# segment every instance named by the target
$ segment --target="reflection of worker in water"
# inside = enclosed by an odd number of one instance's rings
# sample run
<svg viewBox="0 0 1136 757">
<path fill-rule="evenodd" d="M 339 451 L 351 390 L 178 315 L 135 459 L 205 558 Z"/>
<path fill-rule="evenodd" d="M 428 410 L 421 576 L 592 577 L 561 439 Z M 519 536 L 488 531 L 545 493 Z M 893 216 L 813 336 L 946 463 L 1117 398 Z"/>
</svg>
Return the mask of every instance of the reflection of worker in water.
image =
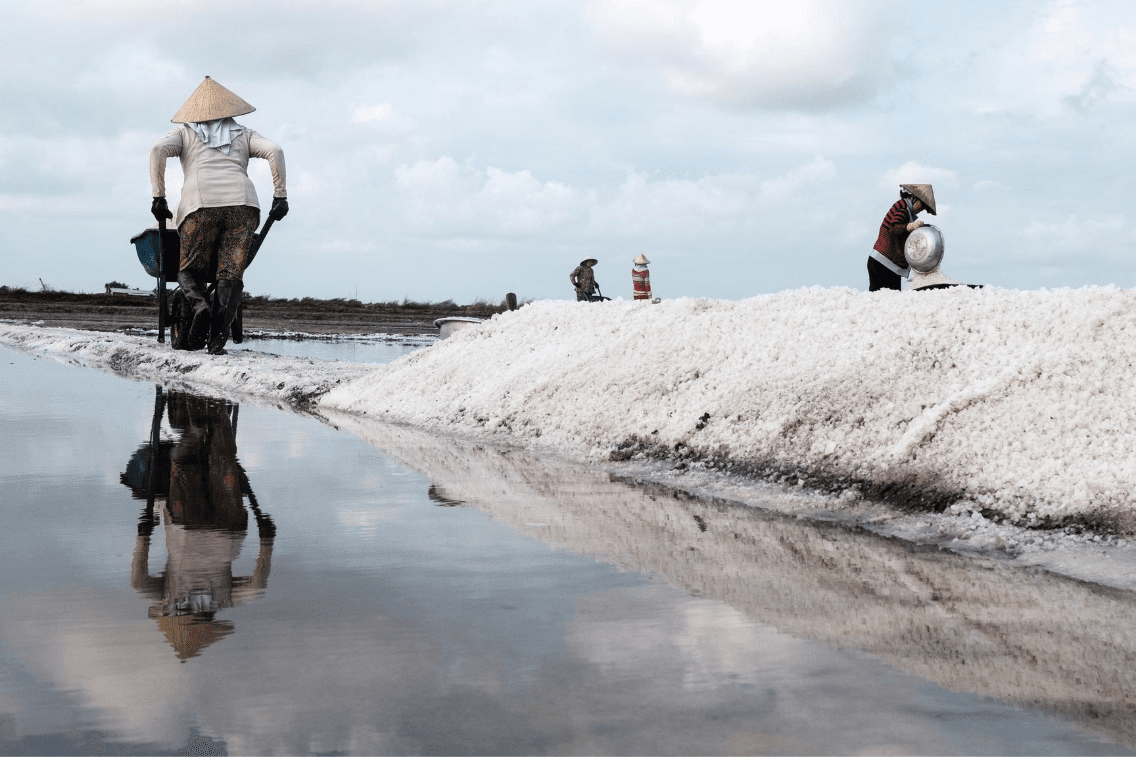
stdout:
<svg viewBox="0 0 1136 757">
<path fill-rule="evenodd" d="M 146 482 L 148 501 L 140 522 L 131 573 L 132 587 L 153 600 L 150 610 L 182 660 L 197 654 L 201 649 L 233 631 L 233 623 L 214 619 L 218 610 L 238 605 L 263 593 L 269 575 L 275 527 L 270 517 L 261 513 L 246 476 L 236 458 L 235 423 L 238 406 L 227 402 L 173 391 L 167 395 L 169 425 L 182 436 L 168 451 L 168 488 L 152 480 Z M 240 553 L 249 522 L 243 499 L 247 495 L 257 523 L 260 547 L 253 576 L 233 576 L 232 565 Z M 163 494 L 168 494 L 159 509 L 165 525 L 166 569 L 156 576 L 149 574 L 149 554 L 156 499 Z M 165 473 L 157 453 L 148 468 L 154 478 Z M 155 432 L 161 417 L 163 400 L 160 396 L 155 409 Z"/>
</svg>

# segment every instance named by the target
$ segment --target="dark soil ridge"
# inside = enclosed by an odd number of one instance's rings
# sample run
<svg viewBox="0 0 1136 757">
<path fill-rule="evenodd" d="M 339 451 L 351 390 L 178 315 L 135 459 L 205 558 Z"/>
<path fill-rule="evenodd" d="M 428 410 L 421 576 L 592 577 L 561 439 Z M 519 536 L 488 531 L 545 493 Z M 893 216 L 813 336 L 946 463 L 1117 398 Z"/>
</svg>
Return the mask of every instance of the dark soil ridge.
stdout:
<svg viewBox="0 0 1136 757">
<path fill-rule="evenodd" d="M 942 513 L 954 504 L 973 499 L 976 493 L 946 483 L 934 477 L 909 475 L 878 479 L 844 474 L 778 459 L 746 460 L 731 457 L 727 454 L 702 452 L 679 442 L 673 448 L 631 436 L 608 453 L 611 461 L 628 461 L 635 457 L 662 462 L 673 462 L 675 470 L 685 470 L 695 463 L 705 469 L 780 485 L 798 485 L 802 488 L 829 495 L 838 495 L 849 490 L 857 491 L 862 498 L 890 507 L 901 514 Z M 1115 513 L 1079 514 L 1062 517 L 1049 515 L 1030 520 L 1015 521 L 988 507 L 975 508 L 972 501 L 967 508 L 978 512 L 986 519 L 997 524 L 1007 523 L 1030 530 L 1059 531 L 1070 534 L 1090 533 L 1105 536 L 1129 537 L 1136 534 L 1136 521 Z"/>
<path fill-rule="evenodd" d="M 407 300 L 369 303 L 341 298 L 325 300 L 311 298 L 289 299 L 246 295 L 244 321 L 245 330 L 286 331 L 332 334 L 355 334 L 378 333 L 425 335 L 438 333 L 432 322 L 438 318 L 459 316 L 487 318 L 506 309 L 504 305 L 480 300 L 468 305 L 458 305 L 450 300 L 426 303 Z M 125 331 L 129 329 L 156 329 L 158 318 L 156 298 L 116 294 L 90 294 L 54 291 L 36 291 L 0 286 L 0 319 L 32 322 L 45 326 L 104 331 Z"/>
</svg>

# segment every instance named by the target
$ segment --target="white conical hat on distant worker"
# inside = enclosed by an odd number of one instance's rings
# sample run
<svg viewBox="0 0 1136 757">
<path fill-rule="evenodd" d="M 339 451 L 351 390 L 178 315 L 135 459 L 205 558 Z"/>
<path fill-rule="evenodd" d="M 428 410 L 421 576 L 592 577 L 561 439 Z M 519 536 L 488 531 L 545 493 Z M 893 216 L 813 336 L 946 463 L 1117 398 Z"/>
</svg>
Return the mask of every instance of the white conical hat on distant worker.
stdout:
<svg viewBox="0 0 1136 757">
<path fill-rule="evenodd" d="M 187 100 L 170 121 L 177 123 L 195 123 L 230 117 L 234 117 L 254 112 L 255 108 L 247 102 L 206 75 L 204 80 Z"/>
<path fill-rule="evenodd" d="M 936 206 L 932 185 L 930 184 L 901 184 L 900 188 L 910 193 L 923 202 L 924 205 L 932 215 L 937 215 Z"/>
</svg>

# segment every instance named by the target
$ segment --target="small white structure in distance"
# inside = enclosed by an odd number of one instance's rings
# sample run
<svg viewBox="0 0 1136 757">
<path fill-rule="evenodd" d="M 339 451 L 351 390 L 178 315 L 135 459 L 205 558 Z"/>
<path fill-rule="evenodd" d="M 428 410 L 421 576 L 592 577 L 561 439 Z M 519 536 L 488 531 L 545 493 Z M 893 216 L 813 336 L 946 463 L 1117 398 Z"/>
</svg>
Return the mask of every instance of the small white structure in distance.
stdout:
<svg viewBox="0 0 1136 757">
<path fill-rule="evenodd" d="M 439 338 L 444 340 L 457 331 L 475 324 L 479 324 L 483 323 L 483 319 L 467 317 L 447 317 L 434 320 L 434 324 L 439 330 Z"/>
</svg>

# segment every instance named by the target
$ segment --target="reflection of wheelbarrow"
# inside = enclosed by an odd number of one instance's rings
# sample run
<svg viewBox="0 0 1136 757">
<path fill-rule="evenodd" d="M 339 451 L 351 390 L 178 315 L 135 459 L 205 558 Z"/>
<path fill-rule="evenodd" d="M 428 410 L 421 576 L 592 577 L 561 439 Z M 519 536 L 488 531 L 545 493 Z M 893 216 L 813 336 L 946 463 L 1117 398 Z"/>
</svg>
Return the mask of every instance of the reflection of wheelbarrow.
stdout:
<svg viewBox="0 0 1136 757">
<path fill-rule="evenodd" d="M 175 391 L 168 391 L 156 384 L 154 406 L 149 440 L 134 452 L 119 480 L 131 490 L 132 498 L 147 502 L 139 526 L 139 532 L 149 534 L 157 524 L 154 507 L 157 499 L 166 499 L 170 496 L 172 476 L 174 472 L 173 454 L 178 445 L 187 443 L 185 437 L 176 442 L 161 439 L 162 418 L 168 413 L 170 424 L 178 432 L 191 423 L 203 428 L 209 436 L 219 426 L 227 426 L 235 440 L 237 428 L 239 405 Z M 230 461 L 215 457 L 216 448 L 206 447 L 201 451 L 207 455 L 196 462 L 226 470 L 229 462 L 234 466 L 240 493 L 248 499 L 262 537 L 271 538 L 275 533 L 275 526 L 271 516 L 262 513 L 245 470 L 235 458 Z M 196 509 L 208 512 L 210 503 L 204 502 Z"/>
<path fill-rule="evenodd" d="M 180 239 L 175 229 L 167 229 L 164 218 L 158 228 L 149 228 L 132 238 L 139 261 L 147 273 L 157 279 L 158 301 L 158 342 L 165 342 L 165 321 L 170 322 L 171 340 L 176 349 L 200 349 L 205 345 L 188 345 L 188 335 L 192 312 L 184 293 L 178 286 L 167 301 L 166 282 L 175 280 L 180 267 Z M 245 265 L 246 270 L 255 257 L 274 221 L 270 215 L 254 240 Z M 238 305 L 234 319 L 230 328 L 232 341 L 239 344 L 243 341 L 243 293 L 242 302 Z M 212 298 L 216 285 L 216 254 L 212 267 L 204 283 L 207 287 L 207 297 Z"/>
</svg>

